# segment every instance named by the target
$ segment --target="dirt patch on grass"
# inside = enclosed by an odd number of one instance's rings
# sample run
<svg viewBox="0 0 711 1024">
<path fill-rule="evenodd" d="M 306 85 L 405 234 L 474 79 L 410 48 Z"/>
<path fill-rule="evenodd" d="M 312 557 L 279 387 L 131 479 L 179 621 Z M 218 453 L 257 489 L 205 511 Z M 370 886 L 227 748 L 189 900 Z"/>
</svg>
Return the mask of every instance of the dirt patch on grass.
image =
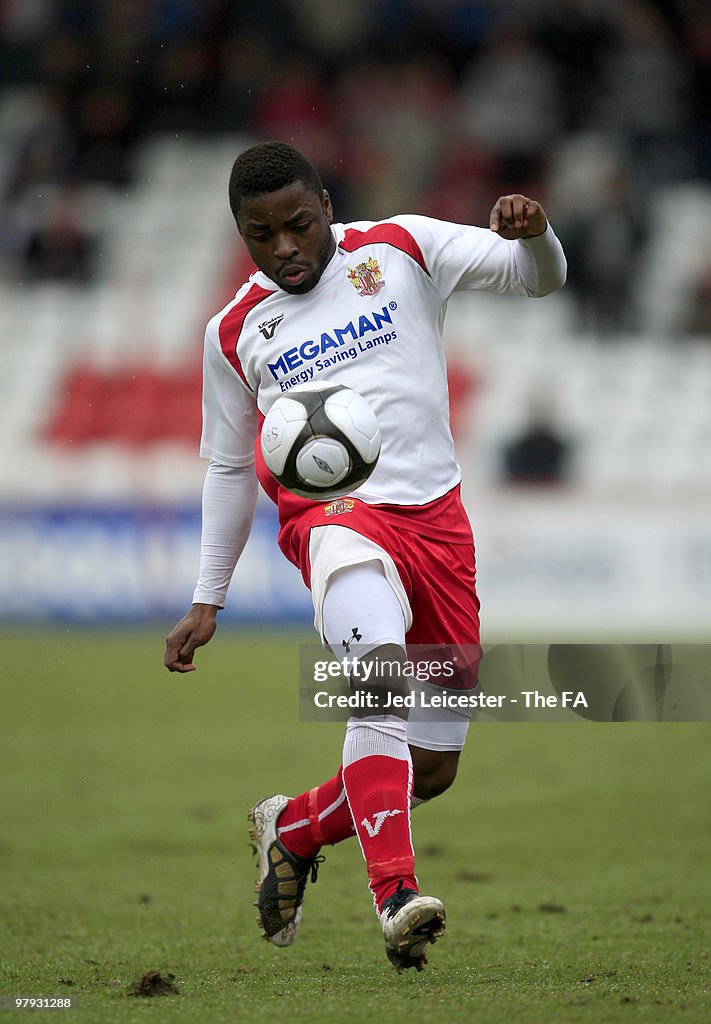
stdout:
<svg viewBox="0 0 711 1024">
<path fill-rule="evenodd" d="M 457 881 L 473 883 L 486 883 L 492 881 L 493 877 L 490 873 L 484 872 L 474 871 L 466 869 L 460 869 L 455 875 L 455 880 Z"/>
<path fill-rule="evenodd" d="M 175 978 L 173 974 L 168 974 L 164 977 L 158 971 L 150 971 L 137 980 L 131 988 L 125 993 L 129 996 L 149 997 L 179 994 L 178 990 L 174 983 Z"/>
</svg>

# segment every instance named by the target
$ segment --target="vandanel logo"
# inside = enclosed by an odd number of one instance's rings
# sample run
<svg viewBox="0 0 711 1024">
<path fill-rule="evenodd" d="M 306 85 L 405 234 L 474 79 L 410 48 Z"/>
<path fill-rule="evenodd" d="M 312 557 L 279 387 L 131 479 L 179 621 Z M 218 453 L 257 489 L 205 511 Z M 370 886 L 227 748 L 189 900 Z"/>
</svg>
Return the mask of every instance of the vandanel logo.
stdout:
<svg viewBox="0 0 711 1024">
<path fill-rule="evenodd" d="M 376 295 L 381 291 L 385 284 L 378 262 L 375 258 L 369 257 L 367 261 L 362 262 L 354 268 L 348 268 L 347 277 L 359 294 L 364 297 L 371 297 Z"/>
<path fill-rule="evenodd" d="M 266 340 L 271 340 L 274 336 L 276 329 L 284 318 L 284 314 L 282 313 L 261 324 L 258 325 L 258 329 L 265 339 Z"/>
<path fill-rule="evenodd" d="M 388 809 L 377 812 L 370 816 L 374 819 L 372 826 L 367 817 L 362 820 L 361 824 L 367 831 L 371 839 L 375 838 L 380 832 L 386 819 L 390 817 L 394 817 L 404 813 L 401 809 Z"/>
</svg>

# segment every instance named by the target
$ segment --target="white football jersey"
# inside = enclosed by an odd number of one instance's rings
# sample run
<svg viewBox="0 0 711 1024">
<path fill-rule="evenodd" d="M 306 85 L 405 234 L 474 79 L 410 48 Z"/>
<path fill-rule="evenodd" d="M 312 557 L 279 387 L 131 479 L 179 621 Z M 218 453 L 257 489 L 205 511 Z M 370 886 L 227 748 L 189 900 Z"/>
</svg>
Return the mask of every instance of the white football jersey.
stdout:
<svg viewBox="0 0 711 1024">
<path fill-rule="evenodd" d="M 510 243 L 488 229 L 451 224 L 412 214 L 384 221 L 332 225 L 337 247 L 316 288 L 304 295 L 287 294 L 261 272 L 254 273 L 229 304 L 209 322 L 205 336 L 202 455 L 233 468 L 252 463 L 259 422 L 277 398 L 304 381 L 325 381 L 347 385 L 365 397 L 378 417 L 383 446 L 376 469 L 356 495 L 366 503 L 425 504 L 449 491 L 461 479 L 451 434 L 442 329 L 447 300 L 456 289 L 483 289 L 537 296 L 559 287 L 565 278 L 565 259 L 552 229 L 535 239 Z"/>
</svg>

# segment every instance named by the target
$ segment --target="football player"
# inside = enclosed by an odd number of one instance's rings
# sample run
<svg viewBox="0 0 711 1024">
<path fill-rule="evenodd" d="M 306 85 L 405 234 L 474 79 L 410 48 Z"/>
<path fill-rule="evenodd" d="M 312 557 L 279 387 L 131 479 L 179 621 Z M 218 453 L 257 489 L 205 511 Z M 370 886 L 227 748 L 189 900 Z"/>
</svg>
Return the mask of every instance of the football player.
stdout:
<svg viewBox="0 0 711 1024">
<path fill-rule="evenodd" d="M 228 196 L 238 230 L 258 269 L 208 325 L 205 335 L 202 454 L 209 462 L 204 488 L 200 573 L 191 608 L 167 637 L 165 664 L 170 671 L 193 671 L 195 649 L 210 641 L 236 565 L 251 530 L 259 481 L 279 507 L 281 551 L 299 568 L 313 598 L 315 626 L 324 643 L 339 657 L 356 643 L 358 660 L 374 666 L 389 694 L 401 694 L 409 644 L 459 654 L 457 684 L 464 692 L 474 684 L 479 645 L 479 605 L 475 588 L 475 556 L 471 528 L 460 497 L 460 475 L 451 434 L 442 328 L 447 301 L 455 290 L 489 290 L 539 298 L 562 287 L 567 270 L 563 251 L 539 202 L 521 195 L 504 195 L 494 202 L 488 228 L 447 223 L 416 215 L 402 215 L 378 222 L 335 223 L 331 201 L 315 168 L 293 146 L 273 141 L 248 148 L 234 162 Z M 389 959 L 398 970 L 424 967 L 427 946 L 443 933 L 446 918 L 441 900 L 419 892 L 410 827 L 410 808 L 443 793 L 453 782 L 470 720 L 465 708 L 439 708 L 433 712 L 389 699 L 387 708 L 360 707 L 347 721 L 341 766 L 331 777 L 296 797 L 277 795 L 258 800 L 249 815 L 260 862 L 258 913 L 266 937 L 281 947 L 295 941 L 308 877 L 315 879 L 321 847 L 358 835 Z M 278 486 L 264 466 L 257 440 L 260 421 L 277 398 L 303 379 L 342 383 L 361 393 L 376 413 L 383 441 L 377 469 L 355 493 L 335 503 L 302 499 Z M 421 687 L 437 689 L 444 679 L 433 677 Z M 364 692 L 354 677 L 353 692 Z"/>
</svg>

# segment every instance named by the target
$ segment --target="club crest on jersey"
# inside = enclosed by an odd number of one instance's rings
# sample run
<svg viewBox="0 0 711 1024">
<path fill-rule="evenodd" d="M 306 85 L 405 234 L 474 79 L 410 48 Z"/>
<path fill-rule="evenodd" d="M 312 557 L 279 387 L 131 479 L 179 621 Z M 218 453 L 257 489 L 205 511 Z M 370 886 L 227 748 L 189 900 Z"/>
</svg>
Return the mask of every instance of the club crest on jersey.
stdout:
<svg viewBox="0 0 711 1024">
<path fill-rule="evenodd" d="M 276 329 L 284 318 L 284 314 L 282 313 L 261 324 L 258 325 L 258 329 L 265 339 L 266 340 L 271 340 L 274 336 Z"/>
<path fill-rule="evenodd" d="M 337 499 L 324 507 L 324 514 L 329 517 L 352 512 L 355 506 L 355 500 L 351 499 Z"/>
<path fill-rule="evenodd" d="M 359 294 L 364 297 L 372 297 L 379 293 L 385 284 L 378 262 L 375 258 L 369 257 L 367 261 L 362 262 L 354 268 L 348 268 L 347 277 Z"/>
</svg>

